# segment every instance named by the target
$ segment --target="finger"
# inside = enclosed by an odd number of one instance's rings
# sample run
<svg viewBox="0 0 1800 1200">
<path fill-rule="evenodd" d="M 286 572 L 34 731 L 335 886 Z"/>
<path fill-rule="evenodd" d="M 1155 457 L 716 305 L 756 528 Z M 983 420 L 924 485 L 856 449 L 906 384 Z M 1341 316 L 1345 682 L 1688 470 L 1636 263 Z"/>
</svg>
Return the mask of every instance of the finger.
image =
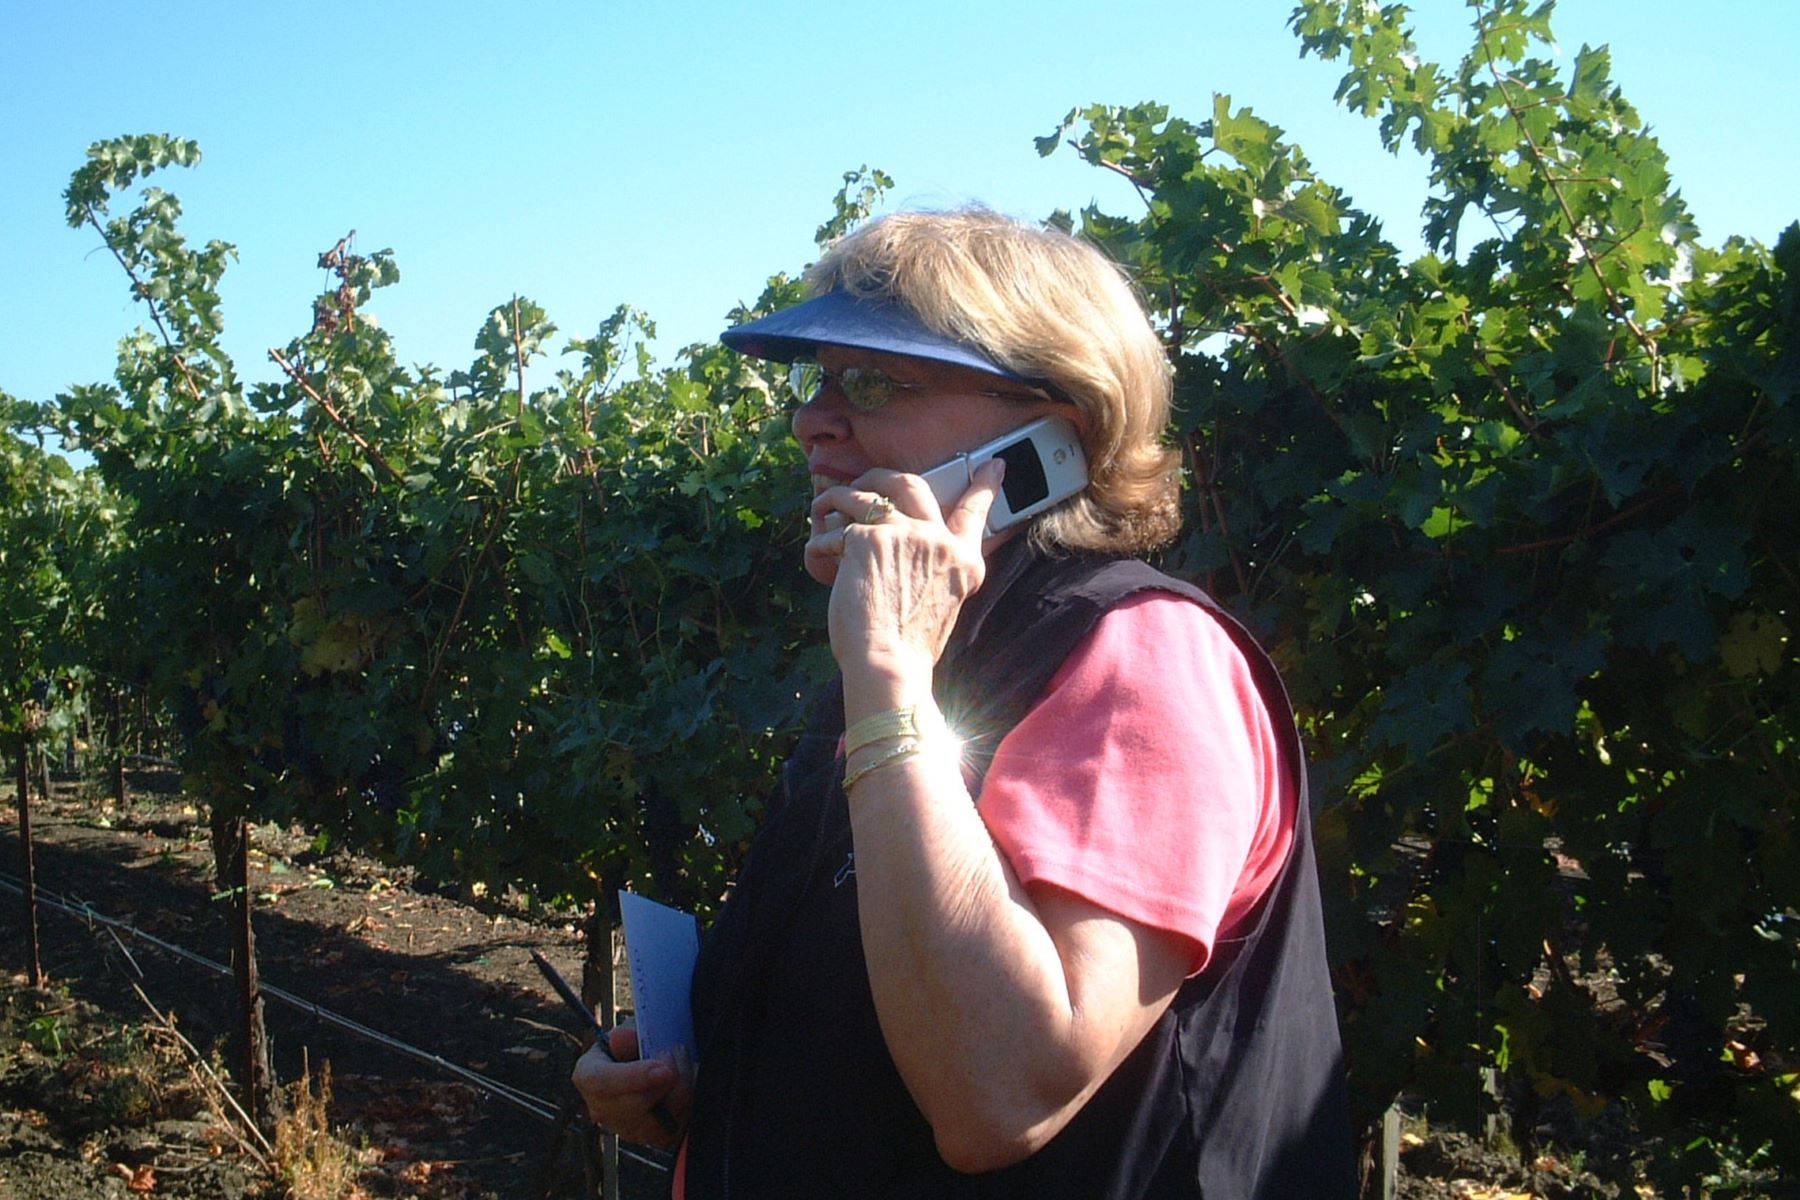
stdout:
<svg viewBox="0 0 1800 1200">
<path fill-rule="evenodd" d="M 665 1105 L 678 1122 L 685 1124 L 692 1100 L 692 1090 L 695 1078 L 695 1065 L 686 1045 L 678 1044 L 669 1057 L 670 1064 L 675 1074 L 673 1085 L 664 1098 Z"/>
<path fill-rule="evenodd" d="M 847 502 L 842 496 L 833 494 L 849 490 L 845 488 L 830 488 L 814 497 L 809 510 L 809 527 L 811 536 L 816 537 L 842 529 L 851 520 L 845 509 Z"/>
<path fill-rule="evenodd" d="M 852 525 L 878 524 L 904 509 L 881 488 L 864 486 L 860 479 L 858 485 L 833 487 L 819 494 L 813 501 L 810 512 L 812 533 L 818 535 L 837 531 Z"/>
<path fill-rule="evenodd" d="M 843 530 L 828 533 L 822 533 L 809 538 L 804 548 L 803 560 L 806 571 L 814 580 L 829 587 L 835 583 L 843 553 Z"/>
<path fill-rule="evenodd" d="M 598 1125 L 637 1137 L 645 1125 L 655 1125 L 651 1115 L 654 1107 L 677 1086 L 679 1075 L 675 1063 L 666 1058 L 619 1063 L 607 1058 L 596 1049 L 590 1049 L 576 1064 L 570 1079 L 583 1100 L 591 1119 Z"/>
<path fill-rule="evenodd" d="M 621 1062 L 636 1060 L 640 1054 L 638 1033 L 634 1026 L 618 1025 L 611 1030 L 608 1036 L 608 1043 L 614 1057 Z"/>
<path fill-rule="evenodd" d="M 885 496 L 893 503 L 896 511 L 916 520 L 939 521 L 943 520 L 943 511 L 929 484 L 919 475 L 878 468 L 866 472 L 854 482 L 858 490 Z"/>
<path fill-rule="evenodd" d="M 660 1096 L 674 1082 L 675 1072 L 671 1062 L 662 1058 L 621 1061 L 609 1058 L 596 1048 L 591 1048 L 578 1059 L 572 1074 L 575 1085 L 591 1100 L 635 1103 L 639 1096 Z"/>
<path fill-rule="evenodd" d="M 945 516 L 945 523 L 957 538 L 972 538 L 978 543 L 983 537 L 989 513 L 998 497 L 1005 472 L 1005 460 L 995 457 L 984 464 L 976 471 L 970 487 Z"/>
<path fill-rule="evenodd" d="M 941 507 L 929 484 L 919 476 L 884 468 L 872 468 L 849 484 L 827 488 L 814 498 L 811 509 L 813 532 L 817 533 L 840 527 L 830 521 L 838 517 L 850 525 L 871 523 L 868 518 L 885 502 L 891 503 L 893 511 L 917 520 L 936 521 L 943 519 Z"/>
</svg>

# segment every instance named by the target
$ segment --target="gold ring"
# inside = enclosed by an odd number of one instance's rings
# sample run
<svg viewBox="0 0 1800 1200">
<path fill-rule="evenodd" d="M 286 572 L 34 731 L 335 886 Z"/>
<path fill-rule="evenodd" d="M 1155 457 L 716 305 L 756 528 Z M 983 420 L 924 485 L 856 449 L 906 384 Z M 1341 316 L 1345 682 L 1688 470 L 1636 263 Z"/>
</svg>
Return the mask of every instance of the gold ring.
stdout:
<svg viewBox="0 0 1800 1200">
<path fill-rule="evenodd" d="M 872 525 L 881 523 L 891 516 L 895 509 L 893 502 L 887 497 L 878 495 L 871 505 L 868 511 L 857 523 Z"/>
</svg>

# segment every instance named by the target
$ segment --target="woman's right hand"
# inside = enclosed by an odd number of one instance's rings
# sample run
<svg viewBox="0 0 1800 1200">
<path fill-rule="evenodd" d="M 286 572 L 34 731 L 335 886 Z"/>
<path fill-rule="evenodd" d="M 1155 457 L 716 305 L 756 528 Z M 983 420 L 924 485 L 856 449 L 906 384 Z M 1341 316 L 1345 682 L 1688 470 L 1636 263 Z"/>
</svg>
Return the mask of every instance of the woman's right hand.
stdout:
<svg viewBox="0 0 1800 1200">
<path fill-rule="evenodd" d="M 807 569 L 814 578 L 831 583 L 827 625 L 832 649 L 844 674 L 847 721 L 862 715 L 850 711 L 860 699 L 872 700 L 870 711 L 904 706 L 929 698 L 932 670 L 948 641 L 965 600 L 980 588 L 985 576 L 984 526 L 1003 479 L 1006 460 L 995 458 L 982 465 L 962 497 L 945 512 L 923 477 L 877 468 L 865 472 L 852 483 L 830 487 L 815 496 L 810 511 L 812 535 L 806 546 Z M 888 682 L 898 672 L 927 688 L 926 695 L 862 696 L 859 684 L 874 676 Z"/>
<path fill-rule="evenodd" d="M 575 1064 L 571 1079 L 582 1098 L 594 1123 L 628 1141 L 672 1150 L 679 1142 L 679 1133 L 672 1131 L 652 1112 L 659 1103 L 672 1116 L 677 1130 L 684 1127 L 691 1097 L 692 1072 L 683 1057 L 664 1056 L 648 1060 L 641 1059 L 636 1028 L 620 1026 L 611 1030 L 608 1043 L 617 1062 L 609 1059 L 596 1047 L 588 1050 Z"/>
</svg>

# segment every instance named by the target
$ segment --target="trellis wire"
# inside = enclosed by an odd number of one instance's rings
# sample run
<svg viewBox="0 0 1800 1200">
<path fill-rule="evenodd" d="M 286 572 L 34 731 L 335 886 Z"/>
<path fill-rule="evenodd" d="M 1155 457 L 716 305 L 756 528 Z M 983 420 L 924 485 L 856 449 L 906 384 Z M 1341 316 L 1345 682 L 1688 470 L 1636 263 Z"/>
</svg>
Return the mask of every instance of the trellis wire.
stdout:
<svg viewBox="0 0 1800 1200">
<path fill-rule="evenodd" d="M 560 1121 L 560 1113 L 551 1102 L 372 1029 L 274 985 L 260 984 L 261 993 L 356 1037 L 378 1044 L 396 1053 L 427 1064 L 464 1081 L 552 1126 Z M 222 976 L 230 976 L 231 968 L 98 911 L 85 902 L 66 900 L 40 886 L 37 890 L 39 903 L 112 931 L 120 931 L 177 958 Z M 643 1165 L 667 1173 L 669 1166 L 621 1146 L 620 1153 Z M 0 888 L 22 896 L 22 883 L 8 873 L 0 872 Z M 126 958 L 136 970 L 136 964 L 127 952 Z"/>
</svg>

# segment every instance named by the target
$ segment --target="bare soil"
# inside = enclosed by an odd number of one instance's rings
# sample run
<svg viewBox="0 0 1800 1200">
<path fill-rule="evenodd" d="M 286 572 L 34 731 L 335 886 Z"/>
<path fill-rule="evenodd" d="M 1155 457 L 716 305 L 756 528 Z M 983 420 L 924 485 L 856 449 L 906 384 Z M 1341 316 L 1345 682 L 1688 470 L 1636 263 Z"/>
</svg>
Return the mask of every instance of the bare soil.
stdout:
<svg viewBox="0 0 1800 1200">
<path fill-rule="evenodd" d="M 288 1082 L 331 1063 L 334 1089 L 329 1118 L 360 1155 L 362 1194 L 437 1200 L 582 1196 L 593 1162 L 567 1077 L 580 1048 L 575 1021 L 545 985 L 528 954 L 541 949 L 570 979 L 578 979 L 583 943 L 573 918 L 527 914 L 521 906 L 442 894 L 404 872 L 346 852 L 319 855 L 308 831 L 263 826 L 253 829 L 251 877 L 262 982 L 544 1101 L 564 1119 L 550 1124 L 439 1070 L 271 1000 L 265 1005 L 278 1076 Z M 226 1062 L 236 1003 L 232 980 L 47 907 L 38 917 L 46 991 L 24 986 L 22 900 L 0 893 L 0 1199 L 154 1196 L 207 1198 L 281 1194 L 209 1113 L 184 1056 L 160 1032 L 133 983 L 204 1053 Z M 80 903 L 221 964 L 230 961 L 222 904 L 217 904 L 205 816 L 163 772 L 133 775 L 123 807 L 75 780 L 56 782 L 50 800 L 34 799 L 31 815 L 40 892 Z M 625 1200 L 667 1196 L 667 1172 L 626 1159 L 620 1173 Z M 146 1075 L 140 1086 L 155 1102 L 95 1105 L 93 1089 L 121 1072 Z M 9 788 L 0 822 L 0 879 L 19 876 L 16 811 Z M 112 1067 L 107 1056 L 133 1040 L 148 1047 L 151 1066 Z"/>
<path fill-rule="evenodd" d="M 318 852 L 308 830 L 260 826 L 251 833 L 259 967 L 264 982 L 443 1059 L 538 1097 L 564 1119 L 548 1124 L 445 1072 L 344 1032 L 271 999 L 266 1015 L 281 1079 L 291 1081 L 330 1062 L 334 1079 L 328 1119 L 353 1150 L 357 1168 L 352 1200 L 394 1197 L 439 1200 L 585 1197 L 594 1166 L 591 1130 L 577 1118 L 568 1073 L 579 1050 L 575 1022 L 540 979 L 528 952 L 541 949 L 570 979 L 578 979 L 583 942 L 573 914 L 548 916 L 490 898 L 459 895 L 357 854 Z M 188 1054 L 153 1020 L 134 984 L 222 1071 L 236 1016 L 232 980 L 49 908 L 39 916 L 46 990 L 25 987 L 21 900 L 0 890 L 0 1200 L 160 1197 L 188 1200 L 284 1195 L 215 1110 Z M 91 784 L 62 780 L 32 808 L 39 886 L 223 964 L 229 955 L 204 815 L 165 772 L 134 775 L 125 805 L 115 805 Z M 1481 1200 L 1650 1195 L 1646 1189 L 1602 1181 L 1583 1167 L 1582 1156 L 1550 1151 L 1525 1164 L 1515 1152 L 1411 1121 L 1404 1136 L 1398 1195 L 1406 1200 Z M 624 1200 L 667 1197 L 666 1157 L 620 1164 Z M 0 811 L 0 881 L 19 874 L 14 805 L 9 790 Z"/>
<path fill-rule="evenodd" d="M 154 1195 L 178 1199 L 246 1195 L 255 1184 L 255 1166 L 238 1153 L 234 1132 L 214 1113 L 207 1088 L 193 1075 L 175 1038 L 119 1023 L 103 1010 L 56 989 L 28 990 L 14 982 L 0 999 L 0 1197 L 10 1200 L 41 1197 Z"/>
</svg>

